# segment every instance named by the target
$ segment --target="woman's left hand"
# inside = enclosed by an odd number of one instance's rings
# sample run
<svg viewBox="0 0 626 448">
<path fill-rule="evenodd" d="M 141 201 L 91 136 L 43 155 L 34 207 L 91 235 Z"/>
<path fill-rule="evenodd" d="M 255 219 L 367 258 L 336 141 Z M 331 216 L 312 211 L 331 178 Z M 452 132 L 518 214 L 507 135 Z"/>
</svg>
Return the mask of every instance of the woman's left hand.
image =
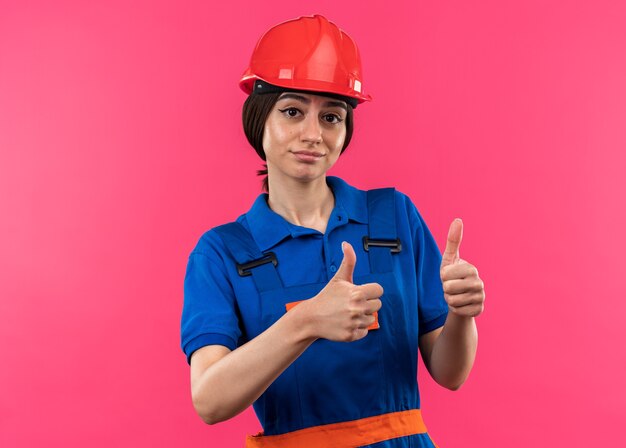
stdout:
<svg viewBox="0 0 626 448">
<path fill-rule="evenodd" d="M 445 299 L 451 312 L 459 316 L 474 317 L 478 315 L 483 311 L 485 298 L 484 285 L 478 274 L 476 267 L 459 257 L 459 248 L 462 238 L 463 224 L 461 220 L 457 218 L 452 223 L 450 227 L 445 251 L 442 256 L 440 273 Z"/>
</svg>

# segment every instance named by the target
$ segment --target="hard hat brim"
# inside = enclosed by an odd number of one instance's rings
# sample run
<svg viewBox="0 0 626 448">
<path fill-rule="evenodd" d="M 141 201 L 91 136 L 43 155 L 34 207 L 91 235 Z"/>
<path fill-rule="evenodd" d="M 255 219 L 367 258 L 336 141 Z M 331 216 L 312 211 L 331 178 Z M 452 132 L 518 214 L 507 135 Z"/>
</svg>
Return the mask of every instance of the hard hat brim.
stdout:
<svg viewBox="0 0 626 448">
<path fill-rule="evenodd" d="M 271 85 L 290 90 L 307 91 L 323 93 L 345 97 L 352 98 L 356 100 L 358 104 L 369 101 L 372 101 L 372 97 L 348 88 L 340 89 L 335 84 L 322 81 L 310 80 L 267 79 L 258 77 L 257 75 L 244 76 L 239 83 L 241 89 L 247 94 L 251 94 L 254 90 L 255 81 L 259 80 Z"/>
</svg>

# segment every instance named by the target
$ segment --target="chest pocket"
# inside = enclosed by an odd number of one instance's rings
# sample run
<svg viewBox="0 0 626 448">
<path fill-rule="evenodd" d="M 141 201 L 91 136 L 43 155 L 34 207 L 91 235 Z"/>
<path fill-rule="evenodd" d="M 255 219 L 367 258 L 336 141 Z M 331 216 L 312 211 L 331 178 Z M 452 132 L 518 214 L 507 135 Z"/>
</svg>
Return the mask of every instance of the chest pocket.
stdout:
<svg viewBox="0 0 626 448">
<path fill-rule="evenodd" d="M 370 331 L 366 337 L 354 342 L 341 342 L 319 339 L 310 346 L 278 377 L 253 405 L 267 436 L 324 424 L 357 419 L 393 411 L 410 408 L 410 388 L 401 385 L 415 383 L 410 373 L 415 371 L 410 366 L 417 354 L 411 356 L 408 340 L 410 336 L 404 315 L 405 309 L 393 268 L 393 254 L 402 251 L 401 243 L 397 238 L 393 189 L 368 190 L 369 231 L 361 241 L 348 241 L 353 245 L 362 243 L 369 256 L 371 274 L 354 277 L 354 284 L 379 282 L 385 291 L 381 299 L 383 304 L 378 316 L 379 328 Z M 324 282 L 284 288 L 276 270 L 278 261 L 273 253 L 261 253 L 249 232 L 240 223 L 230 223 L 216 228 L 237 264 L 240 277 L 251 276 L 261 297 L 260 310 L 262 332 L 270 327 L 286 313 L 289 304 L 312 298 L 325 287 Z"/>
</svg>

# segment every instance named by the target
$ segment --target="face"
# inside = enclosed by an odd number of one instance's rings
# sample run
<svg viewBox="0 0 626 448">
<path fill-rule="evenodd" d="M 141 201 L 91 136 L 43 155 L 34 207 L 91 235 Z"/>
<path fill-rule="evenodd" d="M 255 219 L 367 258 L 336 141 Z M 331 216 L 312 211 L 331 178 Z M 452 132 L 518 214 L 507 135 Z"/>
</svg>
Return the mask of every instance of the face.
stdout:
<svg viewBox="0 0 626 448">
<path fill-rule="evenodd" d="M 329 168 L 333 166 L 340 154 L 346 135 L 345 121 L 347 113 L 347 107 L 345 102 L 331 98 L 312 94 L 286 92 L 281 95 L 267 118 L 264 130 L 263 143 L 270 179 L 275 180 L 286 177 L 304 181 L 310 181 L 325 175 Z"/>
</svg>

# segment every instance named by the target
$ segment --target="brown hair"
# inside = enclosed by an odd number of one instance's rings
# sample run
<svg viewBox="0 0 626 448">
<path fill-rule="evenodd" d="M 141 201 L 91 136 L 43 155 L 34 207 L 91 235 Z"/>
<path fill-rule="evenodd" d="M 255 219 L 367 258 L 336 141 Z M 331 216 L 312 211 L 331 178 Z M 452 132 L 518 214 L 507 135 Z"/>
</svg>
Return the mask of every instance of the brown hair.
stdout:
<svg viewBox="0 0 626 448">
<path fill-rule="evenodd" d="M 250 94 L 244 103 L 242 113 L 242 119 L 244 131 L 249 143 L 255 150 L 261 159 L 265 161 L 266 158 L 263 147 L 263 135 L 266 120 L 282 92 L 257 94 L 255 93 Z M 353 132 L 353 108 L 347 103 L 347 113 L 345 121 L 346 129 L 346 134 L 343 146 L 340 154 L 344 152 L 351 140 Z M 264 169 L 258 170 L 256 175 L 265 176 L 262 183 L 262 189 L 267 192 L 269 191 L 268 186 L 267 165 L 264 163 Z"/>
</svg>

